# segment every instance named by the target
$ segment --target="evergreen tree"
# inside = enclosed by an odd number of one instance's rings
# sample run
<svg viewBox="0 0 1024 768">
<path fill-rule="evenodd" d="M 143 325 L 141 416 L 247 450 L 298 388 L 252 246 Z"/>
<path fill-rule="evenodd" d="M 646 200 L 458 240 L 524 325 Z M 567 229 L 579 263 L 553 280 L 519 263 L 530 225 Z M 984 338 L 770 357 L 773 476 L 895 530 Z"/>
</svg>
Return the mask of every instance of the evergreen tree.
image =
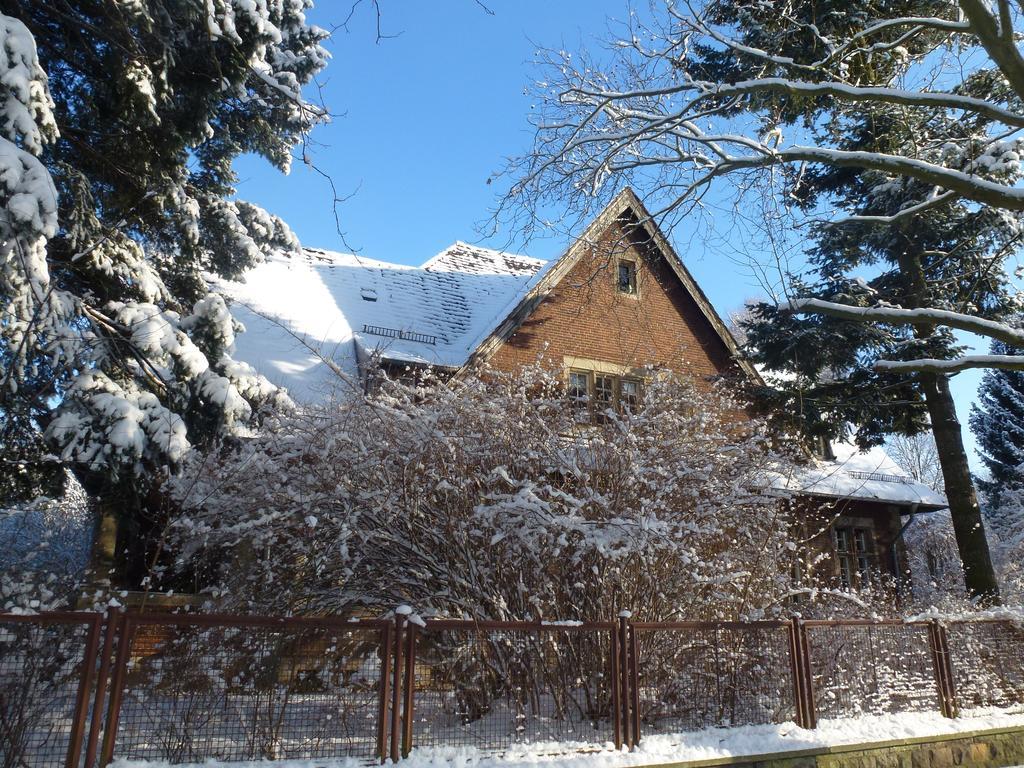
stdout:
<svg viewBox="0 0 1024 768">
<path fill-rule="evenodd" d="M 0 208 L 0 451 L 0 462 L 18 469 L 23 482 L 3 481 L 0 492 L 30 494 L 39 488 L 48 468 L 72 467 L 90 489 L 124 501 L 128 517 L 154 483 L 179 464 L 194 447 L 249 425 L 262 404 L 278 396 L 271 384 L 228 355 L 237 328 L 220 296 L 208 290 L 208 275 L 235 277 L 273 248 L 297 248 L 297 240 L 280 220 L 235 197 L 233 159 L 244 153 L 257 154 L 287 172 L 293 149 L 326 113 L 303 98 L 302 90 L 325 64 L 324 32 L 308 24 L 304 14 L 311 0 L 268 1 L 234 0 L 137 0 L 131 2 L 0 1 Z"/>
<path fill-rule="evenodd" d="M 963 352 L 949 328 L 868 324 L 830 316 L 799 316 L 770 303 L 757 304 L 746 327 L 752 358 L 769 368 L 793 374 L 767 395 L 781 412 L 795 416 L 798 427 L 813 436 L 846 437 L 849 429 L 861 447 L 882 443 L 890 434 L 912 435 L 932 429 L 966 575 L 977 591 L 995 596 L 997 588 L 963 440 L 947 375 L 927 371 L 907 372 L 875 366 L 879 360 L 953 360 Z M 852 216 L 841 225 L 820 224 L 812 228 L 811 273 L 792 277 L 793 295 L 858 306 L 933 307 L 998 320 L 1006 318 L 1016 306 L 1002 262 L 1020 238 L 1019 221 L 998 210 L 959 202 L 933 208 L 902 220 L 897 226 L 878 226 L 874 218 L 889 216 L 927 195 L 923 184 L 870 171 L 825 166 L 807 174 L 793 190 L 799 201 L 810 209 L 826 197 Z M 941 130 L 950 141 L 960 138 L 942 118 L 918 124 L 881 111 L 865 113 L 836 145 L 852 151 L 901 151 L 906 144 Z M 955 129 L 968 136 L 975 128 L 968 123 Z M 1014 167 L 1005 173 L 1015 176 L 1020 172 Z"/>
<path fill-rule="evenodd" d="M 972 408 L 970 424 L 978 443 L 983 461 L 989 472 L 989 478 L 978 482 L 986 497 L 986 518 L 999 538 L 1006 539 L 1024 531 L 1024 433 L 1024 371 L 994 370 L 986 372 L 978 389 L 978 401 Z M 992 354 L 1021 354 L 1023 350 L 1015 349 L 999 341 L 992 343 Z"/>
</svg>

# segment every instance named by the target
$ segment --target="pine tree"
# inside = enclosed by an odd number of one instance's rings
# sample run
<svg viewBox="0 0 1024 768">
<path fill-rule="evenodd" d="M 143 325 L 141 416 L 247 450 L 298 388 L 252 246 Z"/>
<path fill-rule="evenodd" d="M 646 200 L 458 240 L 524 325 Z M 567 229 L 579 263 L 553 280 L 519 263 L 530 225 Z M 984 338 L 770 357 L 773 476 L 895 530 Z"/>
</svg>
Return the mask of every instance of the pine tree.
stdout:
<svg viewBox="0 0 1024 768">
<path fill-rule="evenodd" d="M 978 402 L 972 406 L 970 424 L 978 443 L 983 461 L 989 472 L 989 478 L 978 482 L 986 497 L 986 517 L 999 539 L 1007 539 L 1024 530 L 1024 371 L 992 370 L 984 375 L 978 390 Z M 991 354 L 1022 354 L 1022 350 L 1014 349 L 999 341 L 992 343 Z"/>
<path fill-rule="evenodd" d="M 297 249 L 297 239 L 281 221 L 235 196 L 232 161 L 244 152 L 261 156 L 287 172 L 293 150 L 326 113 L 305 100 L 302 90 L 326 63 L 325 33 L 306 22 L 309 0 L 283 2 L 142 0 L 126 3 L 92 0 L 74 3 L 0 1 L 0 207 L 0 417 L 0 461 L 24 480 L 3 482 L 0 492 L 32 495 L 48 474 L 70 466 L 89 488 L 135 504 L 196 447 L 249 425 L 261 406 L 279 396 L 271 385 L 228 354 L 237 327 L 220 296 L 208 289 L 208 275 L 237 276 L 273 248 Z"/>
<path fill-rule="evenodd" d="M 890 434 L 914 435 L 930 428 L 934 435 L 965 572 L 974 592 L 995 596 L 997 588 L 959 423 L 946 375 L 928 372 L 908 373 L 876 368 L 877 360 L 954 359 L 963 351 L 948 328 L 867 324 L 830 316 L 797 316 L 769 302 L 756 306 L 746 327 L 753 358 L 769 368 L 794 374 L 768 396 L 782 412 L 797 415 L 797 426 L 809 434 L 843 438 L 851 427 L 858 443 L 865 447 L 881 443 Z M 878 226 L 870 217 L 889 216 L 928 194 L 920 183 L 867 171 L 825 167 L 808 173 L 793 192 L 810 209 L 826 197 L 852 216 L 842 225 L 821 224 L 812 229 L 811 273 L 793 277 L 793 294 L 856 306 L 936 307 L 999 320 L 1007 318 L 1015 305 L 1002 263 L 1019 238 L 1019 222 L 995 209 L 953 202 L 904 219 L 899 226 Z M 836 144 L 852 151 L 900 151 L 908 143 L 937 132 L 933 123 L 917 124 L 883 112 L 872 112 L 846 124 L 848 133 Z M 940 128 L 949 140 L 957 137 L 945 123 Z M 957 126 L 960 133 L 970 135 L 973 125 Z"/>
</svg>

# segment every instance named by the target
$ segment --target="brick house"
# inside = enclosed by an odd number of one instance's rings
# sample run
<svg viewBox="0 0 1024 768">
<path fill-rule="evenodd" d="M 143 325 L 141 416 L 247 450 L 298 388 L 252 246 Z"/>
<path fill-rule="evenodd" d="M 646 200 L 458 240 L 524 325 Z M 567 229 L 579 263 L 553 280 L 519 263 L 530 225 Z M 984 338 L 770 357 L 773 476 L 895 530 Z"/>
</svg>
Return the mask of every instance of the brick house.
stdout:
<svg viewBox="0 0 1024 768">
<path fill-rule="evenodd" d="M 690 374 L 698 385 L 720 379 L 759 381 L 759 374 L 741 354 L 732 335 L 635 194 L 627 189 L 620 193 L 561 257 L 549 263 L 457 242 L 417 268 L 307 248 L 302 257 L 276 257 L 253 269 L 243 281 L 223 285 L 234 300 L 232 310 L 249 330 L 238 337 L 236 354 L 301 401 L 341 395 L 349 388 L 365 390 L 381 367 L 393 375 L 406 375 L 428 366 L 456 377 L 484 364 L 502 371 L 538 362 L 557 367 L 570 394 L 598 405 L 637 402 L 642 398 L 644 369 L 665 368 Z M 811 458 L 797 488 L 804 536 L 824 556 L 817 573 L 841 585 L 856 585 L 879 571 L 899 576 L 906 570 L 901 517 L 945 508 L 943 496 L 910 480 L 879 448 L 863 454 L 849 446 L 835 446 L 824 455 Z"/>
</svg>

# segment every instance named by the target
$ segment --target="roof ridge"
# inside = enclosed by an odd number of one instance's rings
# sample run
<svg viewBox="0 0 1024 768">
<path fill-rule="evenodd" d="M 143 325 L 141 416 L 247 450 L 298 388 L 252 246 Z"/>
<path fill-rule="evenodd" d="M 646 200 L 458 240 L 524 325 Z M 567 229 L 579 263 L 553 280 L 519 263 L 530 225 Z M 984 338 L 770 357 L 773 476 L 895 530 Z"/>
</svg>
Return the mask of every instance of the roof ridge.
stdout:
<svg viewBox="0 0 1024 768">
<path fill-rule="evenodd" d="M 457 238 L 454 242 L 444 248 L 426 261 L 421 265 L 424 269 L 428 268 L 431 264 L 450 252 L 454 248 L 461 246 L 472 250 L 479 251 L 499 256 L 512 258 L 534 263 L 540 265 L 548 263 L 546 260 L 520 253 L 492 248 L 490 247 L 467 242 Z"/>
</svg>

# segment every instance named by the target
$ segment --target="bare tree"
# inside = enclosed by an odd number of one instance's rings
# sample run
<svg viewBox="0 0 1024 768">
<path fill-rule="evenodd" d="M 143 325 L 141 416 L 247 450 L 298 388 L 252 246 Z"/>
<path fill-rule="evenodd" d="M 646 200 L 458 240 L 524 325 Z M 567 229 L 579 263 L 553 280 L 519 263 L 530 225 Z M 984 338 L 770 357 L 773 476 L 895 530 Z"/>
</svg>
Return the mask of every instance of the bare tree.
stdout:
<svg viewBox="0 0 1024 768">
<path fill-rule="evenodd" d="M 908 179 L 925 184 L 926 193 L 891 216 L 855 217 L 891 226 L 929 209 L 964 201 L 1001 209 L 1014 219 L 1024 210 L 1020 157 L 1024 124 L 1024 58 L 1017 46 L 1022 9 L 1006 0 L 990 3 L 974 0 L 900 3 L 898 7 L 856 2 L 841 13 L 810 0 L 779 2 L 706 2 L 699 6 L 668 0 L 653 3 L 651 23 L 632 13 L 623 34 L 609 45 L 610 56 L 602 61 L 584 52 L 549 51 L 542 54 L 546 70 L 538 88 L 536 139 L 532 153 L 512 163 L 516 179 L 502 210 L 532 215 L 555 198 L 581 211 L 603 201 L 625 181 L 636 182 L 664 203 L 653 215 L 668 218 L 700 205 L 714 180 L 729 176 L 742 188 L 757 184 L 755 173 L 770 177 L 786 207 L 816 165 L 868 170 L 895 180 Z M 1021 346 L 1024 337 L 1018 329 L 971 314 L 930 307 L 851 307 L 843 303 L 791 297 L 791 311 L 827 314 L 867 322 L 951 327 Z M 903 114 L 922 129 L 910 144 L 871 152 L 843 147 L 844 126 L 850 117 L 874 110 Z M 955 360 L 878 361 L 888 370 L 948 373 L 975 367 L 1024 369 L 1020 356 L 964 355 Z"/>
<path fill-rule="evenodd" d="M 893 460 L 916 481 L 926 485 L 942 493 L 944 484 L 938 450 L 933 436 L 929 433 L 921 433 L 911 436 L 896 434 L 891 436 L 886 445 L 887 451 Z"/>
</svg>

